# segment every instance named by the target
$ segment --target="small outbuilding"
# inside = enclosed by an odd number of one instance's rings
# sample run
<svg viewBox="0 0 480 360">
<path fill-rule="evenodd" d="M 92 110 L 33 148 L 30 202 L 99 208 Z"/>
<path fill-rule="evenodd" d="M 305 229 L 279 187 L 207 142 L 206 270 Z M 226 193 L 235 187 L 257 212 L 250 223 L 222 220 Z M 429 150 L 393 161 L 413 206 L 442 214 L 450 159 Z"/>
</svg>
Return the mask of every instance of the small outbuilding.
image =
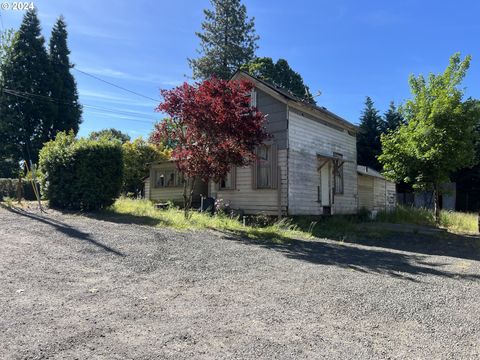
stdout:
<svg viewBox="0 0 480 360">
<path fill-rule="evenodd" d="M 374 169 L 365 166 L 357 165 L 358 183 L 358 208 L 360 209 L 364 208 L 373 212 L 384 211 L 390 211 L 394 209 L 396 205 L 396 187 L 395 183 L 386 180 L 384 176 Z"/>
</svg>

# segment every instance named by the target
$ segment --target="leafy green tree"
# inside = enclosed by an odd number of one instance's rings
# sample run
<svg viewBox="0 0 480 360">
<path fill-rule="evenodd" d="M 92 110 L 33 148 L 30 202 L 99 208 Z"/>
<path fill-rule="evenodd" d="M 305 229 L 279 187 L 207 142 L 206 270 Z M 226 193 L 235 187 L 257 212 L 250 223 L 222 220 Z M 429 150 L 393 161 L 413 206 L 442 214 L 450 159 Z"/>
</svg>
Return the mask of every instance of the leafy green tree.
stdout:
<svg viewBox="0 0 480 360">
<path fill-rule="evenodd" d="M 307 85 L 305 85 L 303 79 L 299 73 L 293 70 L 285 59 L 279 59 L 275 64 L 271 57 L 263 57 L 261 58 L 256 58 L 250 62 L 242 66 L 241 69 L 247 72 L 253 76 L 285 89 L 292 93 L 294 95 L 312 104 L 316 103 Z"/>
<path fill-rule="evenodd" d="M 377 158 L 381 153 L 381 144 L 380 140 L 381 134 L 385 126 L 383 121 L 378 111 L 374 106 L 374 103 L 370 97 L 367 97 L 365 103 L 365 108 L 360 119 L 359 131 L 357 135 L 357 160 L 358 164 L 371 167 L 372 168 L 379 171 L 381 170 L 381 166 Z"/>
<path fill-rule="evenodd" d="M 81 121 L 82 108 L 80 104 L 75 80 L 69 70 L 74 66 L 70 63 L 69 56 L 70 52 L 68 48 L 67 41 L 68 36 L 65 22 L 63 16 L 60 16 L 53 27 L 49 44 L 49 55 L 52 71 L 52 75 L 51 79 L 52 83 L 52 97 L 57 100 L 55 106 L 55 113 L 53 121 L 53 127 L 58 131 L 68 131 L 73 130 L 75 134 L 78 132 Z"/>
<path fill-rule="evenodd" d="M 396 130 L 404 121 L 403 117 L 396 107 L 393 101 L 391 101 L 389 107 L 389 108 L 386 113 L 385 111 L 384 118 L 384 127 L 383 132 L 385 133 L 387 132 Z"/>
<path fill-rule="evenodd" d="M 122 145 L 124 166 L 124 175 L 122 188 L 122 192 L 125 194 L 131 193 L 136 197 L 141 194 L 144 186 L 143 180 L 149 173 L 149 164 L 153 162 L 170 158 L 170 151 L 166 150 L 162 147 L 147 142 L 143 138 L 139 137 L 132 142 L 128 141 Z"/>
<path fill-rule="evenodd" d="M 54 103 L 48 100 L 51 93 L 51 69 L 47 53 L 44 44 L 44 39 L 40 31 L 40 24 L 35 10 L 29 10 L 25 14 L 20 28 L 15 36 L 10 50 L 7 54 L 2 65 L 2 77 L 0 87 L 0 128 L 2 140 L 4 144 L 2 158 L 7 158 L 17 163 L 21 159 L 37 161 L 38 153 L 44 142 L 54 138 L 56 132 L 53 126 Z"/>
<path fill-rule="evenodd" d="M 415 188 L 433 190 L 435 216 L 438 222 L 440 216 L 439 199 L 442 184 L 449 181 L 451 174 L 457 170 L 475 164 L 475 133 L 474 129 L 478 118 L 478 109 L 475 102 L 471 100 L 463 101 L 464 91 L 460 86 L 470 65 L 470 55 L 462 61 L 458 52 L 450 58 L 450 64 L 442 74 L 432 74 L 426 79 L 421 75 L 417 77 L 411 76 L 409 81 L 413 99 L 408 100 L 402 109 L 406 122 L 395 131 L 382 136 L 383 152 L 379 159 L 384 165 L 385 175 L 391 179 L 413 184 Z"/>
<path fill-rule="evenodd" d="M 99 131 L 94 131 L 89 134 L 89 139 L 93 140 L 106 139 L 110 141 L 115 140 L 117 140 L 121 142 L 121 143 L 125 143 L 131 140 L 130 135 L 126 134 L 121 131 L 114 128 L 109 128 L 111 129 L 103 129 Z"/>
<path fill-rule="evenodd" d="M 240 66 L 248 62 L 254 58 L 255 52 L 258 47 L 256 41 L 260 38 L 255 34 L 254 23 L 254 18 L 248 18 L 245 5 L 241 4 L 240 0 L 211 0 L 213 9 L 204 9 L 205 20 L 202 24 L 202 32 L 195 33 L 200 39 L 200 52 L 201 56 L 197 59 L 188 59 L 190 66 L 193 71 L 193 76 L 198 79 L 204 79 L 214 76 L 225 80 L 229 79 Z"/>
</svg>

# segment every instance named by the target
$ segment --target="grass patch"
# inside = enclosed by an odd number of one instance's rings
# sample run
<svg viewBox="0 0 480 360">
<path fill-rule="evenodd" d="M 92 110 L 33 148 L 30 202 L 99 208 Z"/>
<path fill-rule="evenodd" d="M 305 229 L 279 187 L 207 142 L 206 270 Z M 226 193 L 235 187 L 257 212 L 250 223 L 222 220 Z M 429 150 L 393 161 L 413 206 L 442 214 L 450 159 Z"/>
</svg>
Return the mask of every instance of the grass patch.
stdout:
<svg viewBox="0 0 480 360">
<path fill-rule="evenodd" d="M 266 239 L 276 241 L 281 241 L 294 238 L 308 238 L 312 236 L 308 233 L 303 231 L 295 224 L 288 219 L 283 219 L 270 225 L 260 227 L 254 226 L 243 226 L 243 223 L 237 218 L 233 218 L 223 215 L 213 215 L 192 211 L 190 219 L 185 219 L 183 211 L 174 207 L 164 210 L 159 210 L 155 209 L 153 203 L 147 200 L 136 200 L 125 198 L 120 198 L 111 206 L 104 213 L 112 215 L 123 215 L 133 222 L 137 222 L 160 226 L 168 226 L 180 230 L 193 230 L 210 229 L 218 231 L 222 231 L 254 239 Z"/>
<path fill-rule="evenodd" d="M 390 231 L 380 228 L 363 228 L 359 226 L 366 221 L 371 222 L 363 217 L 354 215 L 339 215 L 327 217 L 302 216 L 284 219 L 271 223 L 251 219 L 247 222 L 247 226 L 243 226 L 241 219 L 233 218 L 223 215 L 213 215 L 192 211 L 190 219 L 185 219 L 183 211 L 174 207 L 164 210 L 157 210 L 150 200 L 136 200 L 125 198 L 119 198 L 113 205 L 103 212 L 104 216 L 114 217 L 115 221 L 146 224 L 154 226 L 166 226 L 181 230 L 195 230 L 210 229 L 253 239 L 283 242 L 293 239 L 326 238 L 335 240 L 351 242 L 361 238 L 367 238 L 371 240 L 382 240 Z M 395 211 L 387 213 L 379 213 L 375 222 L 398 223 L 413 224 L 427 226 L 435 226 L 433 214 L 430 210 L 398 206 Z M 477 218 L 475 214 L 441 211 L 441 226 L 453 231 L 473 233 L 477 232 Z"/>
<path fill-rule="evenodd" d="M 434 216 L 433 211 L 428 209 L 403 206 L 399 205 L 393 212 L 382 212 L 377 215 L 376 221 L 389 223 L 412 224 L 437 227 Z M 440 211 L 440 221 L 439 226 L 455 232 L 478 233 L 478 214 L 472 213 L 466 213 L 444 210 Z"/>
<path fill-rule="evenodd" d="M 449 211 L 442 211 L 440 215 L 440 225 L 452 231 L 455 231 L 471 233 L 478 233 L 478 214 L 472 213 L 465 213 Z"/>
</svg>

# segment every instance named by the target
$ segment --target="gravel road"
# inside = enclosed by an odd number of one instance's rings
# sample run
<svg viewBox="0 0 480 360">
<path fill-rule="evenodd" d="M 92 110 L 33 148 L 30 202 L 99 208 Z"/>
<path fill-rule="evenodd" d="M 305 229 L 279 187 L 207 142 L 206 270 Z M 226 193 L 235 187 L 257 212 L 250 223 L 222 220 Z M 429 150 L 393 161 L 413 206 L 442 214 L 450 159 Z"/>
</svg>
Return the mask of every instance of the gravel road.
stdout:
<svg viewBox="0 0 480 360">
<path fill-rule="evenodd" d="M 289 245 L 260 244 L 213 232 L 179 232 L 166 228 L 156 228 L 58 213 L 50 210 L 44 216 L 33 210 L 10 210 L 0 207 L 0 358 L 11 359 L 351 359 L 480 359 L 480 263 L 478 256 L 450 257 L 329 241 L 294 241 Z"/>
</svg>

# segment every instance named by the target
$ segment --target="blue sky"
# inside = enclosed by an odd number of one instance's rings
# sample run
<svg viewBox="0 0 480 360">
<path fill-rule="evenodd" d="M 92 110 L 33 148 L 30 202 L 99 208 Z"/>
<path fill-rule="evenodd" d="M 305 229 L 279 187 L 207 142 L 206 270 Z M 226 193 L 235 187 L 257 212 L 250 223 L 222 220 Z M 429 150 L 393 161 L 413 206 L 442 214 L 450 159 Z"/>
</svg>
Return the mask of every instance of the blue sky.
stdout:
<svg viewBox="0 0 480 360">
<path fill-rule="evenodd" d="M 378 109 L 385 112 L 391 99 L 398 103 L 409 97 L 408 75 L 442 71 L 448 63 L 449 56 L 458 51 L 473 56 L 471 68 L 464 83 L 467 88 L 467 96 L 480 97 L 480 24 L 478 20 L 480 2 L 459 0 L 450 2 L 409 0 L 397 1 L 358 1 L 350 0 L 322 1 L 244 0 L 249 16 L 255 16 L 256 29 L 260 37 L 258 55 L 287 59 L 291 66 L 300 73 L 313 92 L 322 91 L 318 104 L 357 124 L 367 94 L 372 97 Z M 208 0 L 145 1 L 109 1 L 87 0 L 77 1 L 35 0 L 44 34 L 47 39 L 57 16 L 64 14 L 68 25 L 71 60 L 78 69 L 159 100 L 159 89 L 172 87 L 189 80 L 191 73 L 186 58 L 195 57 L 199 42 L 194 31 L 199 31 L 204 8 L 211 6 Z M 153 112 L 155 102 L 118 89 L 74 71 L 82 103 L 86 105 L 79 135 L 86 135 L 91 131 L 114 126 L 132 136 L 147 135 L 151 131 L 153 122 L 162 116 Z M 20 26 L 22 12 L 9 10 L 1 12 L 4 28 Z M 115 109 L 115 113 L 98 109 Z"/>
</svg>

